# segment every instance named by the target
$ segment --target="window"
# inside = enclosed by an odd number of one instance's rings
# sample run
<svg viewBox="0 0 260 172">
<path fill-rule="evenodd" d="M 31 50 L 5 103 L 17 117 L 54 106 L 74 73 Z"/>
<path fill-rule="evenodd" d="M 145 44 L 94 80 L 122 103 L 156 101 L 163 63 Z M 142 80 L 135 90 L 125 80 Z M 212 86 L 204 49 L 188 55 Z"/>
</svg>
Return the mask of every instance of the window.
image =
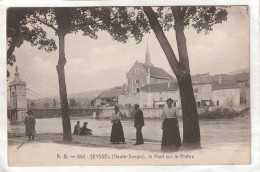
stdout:
<svg viewBox="0 0 260 172">
<path fill-rule="evenodd" d="M 140 79 L 136 79 L 135 82 L 136 84 L 140 84 L 141 80 L 140 82 Z"/>
<path fill-rule="evenodd" d="M 197 106 L 200 107 L 200 102 L 197 102 Z"/>
<path fill-rule="evenodd" d="M 217 106 L 219 106 L 219 101 L 217 99 Z"/>
<path fill-rule="evenodd" d="M 193 91 L 197 93 L 198 91 L 198 89 L 193 89 L 195 90 Z"/>
<path fill-rule="evenodd" d="M 139 68 L 136 68 L 135 70 L 135 74 L 139 74 Z"/>
<path fill-rule="evenodd" d="M 140 89 L 138 88 L 136 88 L 136 92 L 139 93 L 140 91 Z"/>
<path fill-rule="evenodd" d="M 176 107 L 176 102 L 174 102 L 174 107 Z"/>
</svg>

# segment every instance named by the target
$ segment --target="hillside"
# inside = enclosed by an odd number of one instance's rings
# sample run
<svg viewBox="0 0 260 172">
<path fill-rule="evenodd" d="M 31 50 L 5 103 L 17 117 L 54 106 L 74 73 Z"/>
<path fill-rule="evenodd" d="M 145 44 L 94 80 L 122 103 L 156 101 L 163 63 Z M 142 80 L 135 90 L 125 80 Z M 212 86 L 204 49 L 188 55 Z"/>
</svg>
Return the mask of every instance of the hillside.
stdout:
<svg viewBox="0 0 260 172">
<path fill-rule="evenodd" d="M 228 75 L 234 75 L 244 73 L 249 73 L 250 71 L 250 67 L 246 67 L 248 68 L 239 69 L 232 72 L 228 73 Z"/>
</svg>

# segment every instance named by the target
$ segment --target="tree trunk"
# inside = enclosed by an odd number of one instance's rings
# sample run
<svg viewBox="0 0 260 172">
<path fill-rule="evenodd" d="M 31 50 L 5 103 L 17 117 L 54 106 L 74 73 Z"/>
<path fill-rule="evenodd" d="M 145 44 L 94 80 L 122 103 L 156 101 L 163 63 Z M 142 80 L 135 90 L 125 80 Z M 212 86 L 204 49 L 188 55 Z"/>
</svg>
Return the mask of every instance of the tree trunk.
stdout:
<svg viewBox="0 0 260 172">
<path fill-rule="evenodd" d="M 183 31 L 184 27 L 182 26 L 183 20 L 183 14 L 177 16 L 175 23 L 176 39 L 178 47 L 179 57 L 179 61 L 177 61 L 176 57 L 169 42 L 166 37 L 161 27 L 156 15 L 151 7 L 144 7 L 144 11 L 155 34 L 166 56 L 171 67 L 177 78 L 178 82 L 181 100 L 182 109 L 183 125 L 183 142 L 182 147 L 187 149 L 191 149 L 200 148 L 200 132 L 198 118 L 196 103 L 193 91 L 192 83 L 190 73 L 188 54 L 187 49 L 185 36 Z"/>
<path fill-rule="evenodd" d="M 177 77 L 179 87 L 181 102 L 182 109 L 183 127 L 183 138 L 182 147 L 186 149 L 195 149 L 200 148 L 201 144 L 200 143 L 200 131 L 196 103 L 193 91 L 192 83 L 190 74 L 188 73 L 185 75 Z"/>
<path fill-rule="evenodd" d="M 184 15 L 185 11 L 180 10 L 180 8 L 178 7 L 174 9 L 177 10 L 177 15 L 175 12 L 174 16 L 175 22 L 174 28 L 176 32 L 176 39 L 178 48 L 179 58 L 179 71 L 180 69 L 179 75 L 176 75 L 177 77 L 179 88 L 181 100 L 182 109 L 183 125 L 183 140 L 182 147 L 188 149 L 194 149 L 199 148 L 201 147 L 200 140 L 200 131 L 198 117 L 196 102 L 194 95 L 190 73 L 189 60 L 187 47 L 185 34 L 184 33 L 184 25 L 183 27 Z M 173 7 L 172 10 L 174 10 Z"/>
<path fill-rule="evenodd" d="M 64 39 L 66 34 L 64 32 L 60 32 L 58 33 L 59 43 L 59 59 L 57 67 L 56 65 L 57 74 L 58 72 L 59 90 L 60 94 L 61 110 L 62 119 L 63 133 L 63 142 L 68 143 L 72 142 L 71 123 L 70 124 L 69 110 L 69 106 L 67 96 L 66 84 L 65 77 L 64 67 L 66 63 L 65 53 L 64 48 L 65 50 L 65 41 Z"/>
</svg>

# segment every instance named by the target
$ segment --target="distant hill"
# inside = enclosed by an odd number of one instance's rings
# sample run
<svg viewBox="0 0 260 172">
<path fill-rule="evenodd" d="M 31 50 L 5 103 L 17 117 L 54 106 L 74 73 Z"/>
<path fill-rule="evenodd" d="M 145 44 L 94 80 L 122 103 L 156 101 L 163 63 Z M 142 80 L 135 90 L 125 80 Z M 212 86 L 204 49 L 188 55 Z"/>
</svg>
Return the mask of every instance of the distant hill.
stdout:
<svg viewBox="0 0 260 172">
<path fill-rule="evenodd" d="M 103 90 L 92 90 L 94 91 L 90 91 L 78 93 L 72 93 L 68 95 L 69 98 L 73 98 L 77 99 L 84 98 L 91 99 L 91 100 L 98 96 L 102 91 L 105 91 Z"/>
<path fill-rule="evenodd" d="M 247 68 L 236 70 L 232 72 L 228 73 L 228 75 L 234 75 L 244 73 L 249 73 L 250 71 L 250 67 L 247 67 Z"/>
</svg>

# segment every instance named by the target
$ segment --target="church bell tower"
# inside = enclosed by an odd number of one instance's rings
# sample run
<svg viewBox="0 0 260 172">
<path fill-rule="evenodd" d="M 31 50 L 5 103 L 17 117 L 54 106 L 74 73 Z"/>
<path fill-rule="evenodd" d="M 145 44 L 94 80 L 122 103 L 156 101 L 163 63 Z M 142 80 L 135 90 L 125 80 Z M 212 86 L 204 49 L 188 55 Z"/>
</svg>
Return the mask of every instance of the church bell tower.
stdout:
<svg viewBox="0 0 260 172">
<path fill-rule="evenodd" d="M 152 66 L 151 60 L 150 56 L 148 43 L 147 42 L 147 46 L 145 60 L 145 65 L 150 66 Z"/>
</svg>

